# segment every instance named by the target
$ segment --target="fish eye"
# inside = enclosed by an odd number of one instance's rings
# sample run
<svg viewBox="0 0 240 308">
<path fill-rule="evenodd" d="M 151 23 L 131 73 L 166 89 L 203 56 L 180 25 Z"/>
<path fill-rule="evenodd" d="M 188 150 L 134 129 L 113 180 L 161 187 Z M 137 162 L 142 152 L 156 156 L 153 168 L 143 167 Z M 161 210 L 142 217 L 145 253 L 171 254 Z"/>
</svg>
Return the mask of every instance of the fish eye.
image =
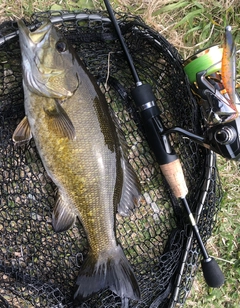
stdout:
<svg viewBox="0 0 240 308">
<path fill-rule="evenodd" d="M 56 44 L 56 50 L 60 53 L 65 52 L 67 50 L 67 46 L 66 42 L 62 41 L 58 41 Z"/>
</svg>

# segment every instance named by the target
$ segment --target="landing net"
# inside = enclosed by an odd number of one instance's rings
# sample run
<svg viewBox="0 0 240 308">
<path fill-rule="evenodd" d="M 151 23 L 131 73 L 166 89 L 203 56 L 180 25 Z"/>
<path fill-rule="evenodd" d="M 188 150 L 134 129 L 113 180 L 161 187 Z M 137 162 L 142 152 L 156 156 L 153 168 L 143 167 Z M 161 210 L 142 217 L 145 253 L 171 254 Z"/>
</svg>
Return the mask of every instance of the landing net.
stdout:
<svg viewBox="0 0 240 308">
<path fill-rule="evenodd" d="M 136 302 L 129 300 L 123 301 L 109 290 L 105 290 L 78 306 L 84 308 L 105 307 L 178 307 L 183 305 L 191 289 L 201 256 L 186 215 L 179 201 L 173 196 L 147 143 L 138 113 L 131 98 L 131 90 L 134 86 L 134 82 L 120 45 L 107 13 L 85 11 L 77 13 L 61 12 L 46 12 L 34 14 L 28 24 L 33 30 L 45 17 L 49 18 L 71 42 L 88 69 L 96 78 L 124 134 L 129 147 L 129 160 L 138 175 L 142 188 L 142 201 L 129 217 L 117 216 L 117 237 L 136 275 L 141 291 L 141 300 Z M 17 125 L 24 116 L 21 61 L 16 22 L 4 22 L 0 27 L 0 198 L 0 205 L 0 307 L 73 307 L 73 289 L 80 267 L 88 252 L 88 245 L 84 230 L 79 223 L 66 232 L 57 234 L 52 230 L 51 217 L 55 199 L 55 186 L 47 175 L 40 160 L 33 140 L 25 147 L 14 147 L 11 137 Z M 201 134 L 201 118 L 197 104 L 193 97 L 183 71 L 181 57 L 173 46 L 136 16 L 118 14 L 117 19 L 141 80 L 152 85 L 165 127 L 179 126 L 194 133 Z M 189 190 L 188 199 L 191 209 L 199 220 L 199 229 L 204 242 L 210 237 L 220 202 L 221 192 L 214 154 L 190 140 L 174 134 L 171 138 L 172 146 L 180 157 Z"/>
</svg>

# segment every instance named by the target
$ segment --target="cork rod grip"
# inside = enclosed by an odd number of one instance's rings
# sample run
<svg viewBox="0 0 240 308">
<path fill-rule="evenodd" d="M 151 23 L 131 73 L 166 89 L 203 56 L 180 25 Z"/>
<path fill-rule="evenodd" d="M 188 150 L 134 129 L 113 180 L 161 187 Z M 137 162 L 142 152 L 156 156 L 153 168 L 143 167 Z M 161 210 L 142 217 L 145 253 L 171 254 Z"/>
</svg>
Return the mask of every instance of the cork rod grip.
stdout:
<svg viewBox="0 0 240 308">
<path fill-rule="evenodd" d="M 185 198 L 188 192 L 188 188 L 187 188 L 181 164 L 179 159 L 177 159 L 172 162 L 166 164 L 160 165 L 161 170 L 168 183 L 172 190 L 174 194 L 177 198 Z"/>
</svg>

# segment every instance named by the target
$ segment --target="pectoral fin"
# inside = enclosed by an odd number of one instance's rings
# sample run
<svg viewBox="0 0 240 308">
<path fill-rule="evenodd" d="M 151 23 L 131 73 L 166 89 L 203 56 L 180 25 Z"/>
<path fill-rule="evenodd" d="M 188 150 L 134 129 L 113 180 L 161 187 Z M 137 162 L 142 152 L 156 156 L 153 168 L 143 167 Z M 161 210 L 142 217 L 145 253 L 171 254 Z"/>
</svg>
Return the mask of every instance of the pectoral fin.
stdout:
<svg viewBox="0 0 240 308">
<path fill-rule="evenodd" d="M 52 223 L 53 227 L 56 232 L 62 232 L 68 230 L 74 223 L 76 218 L 76 214 L 64 201 L 64 200 L 61 195 L 60 195 L 57 200 L 53 213 L 52 218 Z"/>
<path fill-rule="evenodd" d="M 26 143 L 29 142 L 32 137 L 32 136 L 29 123 L 27 117 L 25 116 L 20 123 L 19 123 L 14 132 L 13 135 L 12 139 L 16 145 L 21 145 Z"/>
<path fill-rule="evenodd" d="M 67 114 L 63 108 L 60 104 L 58 100 L 54 100 L 53 104 L 50 105 L 44 108 L 45 113 L 49 116 L 51 120 L 50 124 L 52 129 L 56 131 L 57 134 L 61 137 L 66 137 L 72 141 L 75 137 L 75 129 L 72 122 Z"/>
</svg>

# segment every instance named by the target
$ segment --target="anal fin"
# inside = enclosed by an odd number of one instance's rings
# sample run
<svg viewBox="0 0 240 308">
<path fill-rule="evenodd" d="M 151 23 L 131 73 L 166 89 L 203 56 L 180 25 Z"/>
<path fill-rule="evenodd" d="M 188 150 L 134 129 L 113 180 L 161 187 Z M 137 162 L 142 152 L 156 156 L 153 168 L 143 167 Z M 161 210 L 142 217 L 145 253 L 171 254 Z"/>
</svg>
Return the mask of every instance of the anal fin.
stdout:
<svg viewBox="0 0 240 308">
<path fill-rule="evenodd" d="M 76 218 L 76 214 L 64 201 L 64 200 L 60 194 L 56 202 L 55 207 L 53 211 L 52 217 L 52 221 L 53 229 L 57 232 L 62 232 L 68 230 L 74 223 Z"/>
</svg>

